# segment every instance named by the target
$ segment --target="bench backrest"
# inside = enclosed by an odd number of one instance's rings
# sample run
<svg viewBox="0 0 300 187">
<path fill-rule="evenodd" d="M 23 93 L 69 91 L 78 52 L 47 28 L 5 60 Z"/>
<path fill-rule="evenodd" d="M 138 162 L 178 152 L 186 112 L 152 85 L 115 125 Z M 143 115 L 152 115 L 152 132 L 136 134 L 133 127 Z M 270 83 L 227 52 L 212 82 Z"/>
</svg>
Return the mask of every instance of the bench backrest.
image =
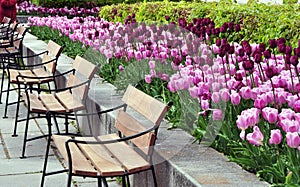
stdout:
<svg viewBox="0 0 300 187">
<path fill-rule="evenodd" d="M 132 139 L 131 142 L 142 151 L 147 155 L 152 155 L 153 147 L 155 143 L 157 130 L 160 124 L 167 112 L 169 107 L 165 104 L 148 95 L 141 91 L 130 85 L 129 85 L 122 99 L 126 104 L 137 112 L 145 117 L 148 121 L 152 122 L 155 129 L 148 133 L 137 138 Z M 125 137 L 133 135 L 137 133 L 142 132 L 149 128 L 145 127 L 141 122 L 137 120 L 131 115 L 126 112 L 127 111 L 120 110 L 117 115 L 115 125 L 116 129 Z"/>
<path fill-rule="evenodd" d="M 53 74 L 55 73 L 57 62 L 58 58 L 62 52 L 63 49 L 64 48 L 53 41 L 51 40 L 50 39 L 46 47 L 46 51 L 48 51 L 48 54 L 44 54 L 42 58 L 42 63 L 47 62 L 55 58 L 56 60 L 50 63 L 45 64 L 45 66 L 44 66 L 47 71 Z"/>
<path fill-rule="evenodd" d="M 79 56 L 76 56 L 72 66 L 75 71 L 75 73 L 74 74 L 70 74 L 67 81 L 67 87 L 78 85 L 88 80 L 91 80 L 95 73 L 97 69 L 97 66 L 88 61 L 83 58 Z M 87 97 L 89 86 L 89 84 L 85 84 L 83 85 L 72 89 L 72 93 L 80 100 L 85 100 Z"/>
</svg>

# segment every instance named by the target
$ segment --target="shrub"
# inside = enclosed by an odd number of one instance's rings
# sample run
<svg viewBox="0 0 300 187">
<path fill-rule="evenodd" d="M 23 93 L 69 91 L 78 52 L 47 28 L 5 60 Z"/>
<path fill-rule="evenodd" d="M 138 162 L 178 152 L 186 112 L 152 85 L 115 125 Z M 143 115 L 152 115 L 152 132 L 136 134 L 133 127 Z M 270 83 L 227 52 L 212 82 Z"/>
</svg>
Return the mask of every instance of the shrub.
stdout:
<svg viewBox="0 0 300 187">
<path fill-rule="evenodd" d="M 283 37 L 287 39 L 288 43 L 295 47 L 300 36 L 300 23 L 299 16 L 300 8 L 299 4 L 273 5 L 258 4 L 255 1 L 245 5 L 236 4 L 225 1 L 220 3 L 212 2 L 208 3 L 200 2 L 187 3 L 182 1 L 177 3 L 164 1 L 166 2 L 155 2 L 131 4 L 121 4 L 102 7 L 100 11 L 99 16 L 109 21 L 119 22 L 123 23 L 128 16 L 134 13 L 137 22 L 156 22 L 161 23 L 166 22 L 165 18 L 166 14 L 170 17 L 170 21 L 177 22 L 177 18 L 184 17 L 191 21 L 194 18 L 199 18 L 208 17 L 212 19 L 218 27 L 227 22 L 242 23 L 242 31 L 240 34 L 240 40 L 247 40 L 253 43 L 267 43 L 270 38 L 278 38 Z M 284 12 L 284 14 L 279 14 L 279 12 Z"/>
</svg>

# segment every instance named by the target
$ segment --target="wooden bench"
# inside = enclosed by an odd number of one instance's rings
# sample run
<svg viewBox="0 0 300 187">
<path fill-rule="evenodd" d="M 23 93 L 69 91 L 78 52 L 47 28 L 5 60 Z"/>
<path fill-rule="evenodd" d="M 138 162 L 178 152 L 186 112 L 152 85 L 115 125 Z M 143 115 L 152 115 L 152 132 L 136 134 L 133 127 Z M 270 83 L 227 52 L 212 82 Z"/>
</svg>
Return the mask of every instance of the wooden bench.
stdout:
<svg viewBox="0 0 300 187">
<path fill-rule="evenodd" d="M 154 168 L 152 161 L 152 154 L 156 139 L 159 126 L 169 108 L 170 104 L 166 105 L 152 97 L 129 85 L 122 99 L 125 104 L 112 109 L 91 114 L 77 114 L 77 117 L 84 116 L 97 116 L 118 109 L 117 116 L 115 120 L 115 127 L 118 133 L 97 136 L 85 137 L 76 137 L 60 135 L 49 135 L 41 184 L 42 187 L 44 184 L 45 176 L 56 174 L 62 172 L 68 172 L 68 181 L 67 186 L 71 185 L 72 176 L 93 177 L 98 179 L 98 186 L 101 186 L 102 183 L 107 186 L 106 178 L 119 176 L 122 177 L 122 186 L 130 186 L 129 175 L 149 170 L 151 169 L 155 186 L 157 185 Z M 64 159 L 68 162 L 68 169 L 59 171 L 50 172 L 46 172 L 51 140 L 51 138 Z M 139 120 L 126 110 L 127 106 L 143 116 L 152 124 L 151 127 L 147 127 Z M 49 132 L 51 132 L 51 113 L 48 113 L 47 117 L 49 125 Z"/>
<path fill-rule="evenodd" d="M 29 87 L 21 94 L 27 107 L 27 114 L 26 118 L 22 119 L 18 119 L 18 116 L 16 116 L 16 124 L 22 121 L 26 121 L 22 155 L 21 154 L 21 158 L 24 158 L 25 156 L 26 143 L 35 139 L 45 137 L 45 135 L 40 136 L 31 138 L 27 138 L 29 122 L 30 119 L 41 117 L 45 117 L 45 115 L 48 111 L 65 113 L 67 114 L 63 116 L 65 119 L 66 132 L 68 132 L 68 114 L 85 109 L 86 103 L 86 99 L 88 94 L 90 82 L 95 73 L 97 69 L 97 66 L 77 55 L 72 65 L 72 69 L 59 75 L 55 75 L 54 78 L 60 76 L 68 76 L 66 86 L 60 89 L 44 89 Z M 33 114 L 31 118 L 31 114 Z"/>
</svg>

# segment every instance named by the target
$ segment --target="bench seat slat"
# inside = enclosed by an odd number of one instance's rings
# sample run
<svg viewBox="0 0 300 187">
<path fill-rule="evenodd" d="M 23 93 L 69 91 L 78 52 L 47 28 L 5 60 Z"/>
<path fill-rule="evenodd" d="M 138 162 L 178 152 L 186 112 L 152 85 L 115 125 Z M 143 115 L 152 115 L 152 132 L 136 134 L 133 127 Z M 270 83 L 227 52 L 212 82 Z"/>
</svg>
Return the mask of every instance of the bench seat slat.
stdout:
<svg viewBox="0 0 300 187">
<path fill-rule="evenodd" d="M 41 94 L 40 93 L 39 98 L 45 106 L 49 111 L 64 112 L 66 112 L 66 110 L 57 100 L 54 95 L 50 94 Z"/>
<path fill-rule="evenodd" d="M 117 142 L 119 143 L 105 144 L 106 147 L 123 166 L 129 173 L 132 173 L 148 169 L 151 167 L 150 163 L 148 162 L 143 158 L 130 146 L 124 142 Z M 102 141 L 117 139 L 120 137 L 116 134 L 110 134 L 106 135 L 98 136 L 97 138 Z"/>
<path fill-rule="evenodd" d="M 46 112 L 47 110 L 39 99 L 37 95 L 35 94 L 29 94 L 30 104 L 30 109 L 31 111 L 40 112 Z M 23 91 L 22 96 L 24 99 L 25 104 L 28 105 L 28 103 L 27 98 L 25 93 Z"/>
<path fill-rule="evenodd" d="M 101 176 L 108 177 L 112 176 L 123 175 L 124 174 L 124 170 L 121 166 L 121 165 L 117 160 L 113 158 L 112 154 L 108 152 L 108 151 L 103 145 L 99 144 L 89 144 L 91 145 L 84 144 L 80 144 L 77 146 L 79 146 L 84 154 L 92 163 L 94 167 L 98 170 L 101 175 Z M 80 137 L 76 137 L 76 139 L 86 141 L 96 141 L 96 139 L 92 137 L 83 137 L 85 138 Z"/>
<path fill-rule="evenodd" d="M 72 157 L 72 167 L 73 173 L 81 175 L 92 176 L 96 176 L 99 174 L 98 173 L 91 164 L 82 153 L 75 143 L 71 143 L 70 145 L 70 149 Z M 65 145 L 65 142 L 71 138 L 67 136 L 57 135 L 52 135 L 52 138 L 57 148 L 65 160 L 68 161 L 68 158 Z"/>
<path fill-rule="evenodd" d="M 78 99 L 73 96 L 73 94 L 68 91 L 64 91 L 62 92 L 56 93 L 55 95 L 56 97 L 67 110 L 72 111 L 80 110 L 84 109 L 84 105 L 80 102 L 79 103 Z"/>
</svg>

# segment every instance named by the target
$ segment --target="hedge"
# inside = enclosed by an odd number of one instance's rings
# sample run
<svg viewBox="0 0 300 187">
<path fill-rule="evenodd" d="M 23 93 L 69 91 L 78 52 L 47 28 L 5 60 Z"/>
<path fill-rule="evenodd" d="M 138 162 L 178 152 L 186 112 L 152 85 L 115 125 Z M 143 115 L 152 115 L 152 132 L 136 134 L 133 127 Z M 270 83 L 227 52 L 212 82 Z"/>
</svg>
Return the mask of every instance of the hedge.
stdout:
<svg viewBox="0 0 300 187">
<path fill-rule="evenodd" d="M 269 39 L 284 37 L 291 45 L 296 46 L 299 38 L 300 38 L 300 4 L 271 5 L 259 4 L 253 1 L 245 5 L 241 5 L 229 2 L 225 0 L 225 1 L 219 3 L 213 2 L 206 3 L 202 2 L 198 2 L 194 3 L 181 1 L 182 2 L 154 2 L 131 4 L 121 4 L 102 7 L 100 11 L 99 16 L 107 20 L 111 21 L 124 23 L 124 20 L 130 15 L 135 14 L 136 22 L 145 22 L 149 23 L 153 22 L 160 23 L 166 22 L 165 15 L 169 16 L 171 21 L 177 22 L 178 18 L 184 17 L 190 21 L 194 18 L 199 18 L 208 17 L 212 19 L 217 26 L 221 26 L 223 23 L 231 21 L 235 23 L 241 23 L 242 25 L 241 40 L 248 40 L 254 43 L 267 43 Z"/>
</svg>

